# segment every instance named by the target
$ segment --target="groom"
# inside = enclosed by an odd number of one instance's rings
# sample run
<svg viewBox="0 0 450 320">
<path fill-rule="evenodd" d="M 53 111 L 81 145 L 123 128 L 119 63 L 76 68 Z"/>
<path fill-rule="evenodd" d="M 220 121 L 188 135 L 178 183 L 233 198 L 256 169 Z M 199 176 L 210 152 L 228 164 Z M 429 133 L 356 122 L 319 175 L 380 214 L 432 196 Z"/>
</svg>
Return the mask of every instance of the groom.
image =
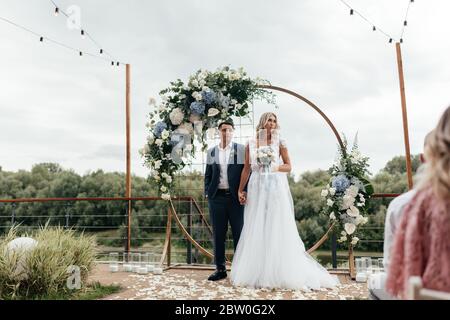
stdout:
<svg viewBox="0 0 450 320">
<path fill-rule="evenodd" d="M 243 225 L 244 219 L 244 206 L 240 204 L 238 196 L 238 190 L 242 171 L 244 166 L 245 148 L 243 145 L 232 142 L 234 127 L 232 120 L 227 120 L 220 123 L 218 128 L 220 137 L 220 144 L 208 150 L 205 174 L 205 196 L 207 196 L 211 222 L 213 229 L 214 257 L 216 270 L 213 274 L 209 276 L 208 280 L 215 281 L 223 279 L 227 277 L 225 261 L 225 249 L 226 235 L 228 228 L 228 222 L 230 222 L 235 250 L 237 246 Z"/>
</svg>

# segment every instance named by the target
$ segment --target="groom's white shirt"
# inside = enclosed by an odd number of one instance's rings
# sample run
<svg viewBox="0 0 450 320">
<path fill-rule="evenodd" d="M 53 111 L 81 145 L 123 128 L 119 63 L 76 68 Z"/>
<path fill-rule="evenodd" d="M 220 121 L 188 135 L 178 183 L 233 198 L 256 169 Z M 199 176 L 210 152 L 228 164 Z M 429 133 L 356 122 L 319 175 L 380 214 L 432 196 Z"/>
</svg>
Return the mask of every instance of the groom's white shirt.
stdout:
<svg viewBox="0 0 450 320">
<path fill-rule="evenodd" d="M 218 145 L 219 155 L 220 176 L 219 180 L 218 189 L 229 189 L 228 176 L 227 174 L 228 164 L 229 159 L 232 145 L 231 141 L 225 148 L 221 148 L 220 144 Z"/>
</svg>

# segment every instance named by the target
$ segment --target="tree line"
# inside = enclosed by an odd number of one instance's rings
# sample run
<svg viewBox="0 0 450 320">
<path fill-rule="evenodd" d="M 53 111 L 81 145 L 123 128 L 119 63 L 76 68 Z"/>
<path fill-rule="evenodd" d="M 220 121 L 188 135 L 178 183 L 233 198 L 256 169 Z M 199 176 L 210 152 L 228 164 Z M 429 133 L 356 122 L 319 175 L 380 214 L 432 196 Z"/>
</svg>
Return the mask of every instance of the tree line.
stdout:
<svg viewBox="0 0 450 320">
<path fill-rule="evenodd" d="M 123 197 L 125 193 L 125 174 L 120 172 L 106 172 L 98 170 L 81 175 L 56 163 L 41 163 L 33 166 L 31 171 L 21 170 L 14 172 L 3 171 L 0 166 L 0 199 L 37 198 L 74 198 Z M 0 233 L 6 232 L 13 223 L 19 223 L 23 227 L 35 227 L 46 223 L 71 226 L 91 232 L 118 230 L 116 236 L 101 241 L 109 245 L 122 245 L 126 236 L 127 214 L 127 201 L 77 201 L 75 202 L 54 202 L 10 204 L 0 204 Z M 320 213 L 324 203 L 320 194 L 325 185 L 329 182 L 330 174 L 324 170 L 304 172 L 297 180 L 293 175 L 289 176 L 289 182 L 294 202 L 295 216 L 300 234 L 307 248 L 311 246 L 322 236 L 329 226 L 328 217 Z M 132 236 L 134 245 L 140 245 L 160 233 L 164 233 L 168 209 L 166 201 L 134 201 L 132 205 Z M 369 251 L 382 251 L 383 228 L 387 205 L 393 199 L 371 199 L 369 210 L 369 223 L 364 226 L 360 234 L 361 241 L 358 245 L 358 250 Z M 407 191 L 407 183 L 405 157 L 397 156 L 392 159 L 376 174 L 370 179 L 377 193 L 401 193 Z M 175 195 L 195 197 L 208 219 L 208 209 L 203 194 L 203 174 L 199 172 L 180 173 L 175 182 L 176 187 Z M 157 196 L 157 187 L 153 180 L 137 176 L 132 176 L 132 197 Z M 187 226 L 187 213 L 193 208 L 189 202 L 176 202 L 176 209 Z M 419 156 L 415 154 L 412 158 L 413 171 L 416 172 L 420 164 Z M 199 218 L 194 209 L 193 224 L 199 223 Z M 326 242 L 322 249 L 328 249 L 330 244 Z"/>
</svg>

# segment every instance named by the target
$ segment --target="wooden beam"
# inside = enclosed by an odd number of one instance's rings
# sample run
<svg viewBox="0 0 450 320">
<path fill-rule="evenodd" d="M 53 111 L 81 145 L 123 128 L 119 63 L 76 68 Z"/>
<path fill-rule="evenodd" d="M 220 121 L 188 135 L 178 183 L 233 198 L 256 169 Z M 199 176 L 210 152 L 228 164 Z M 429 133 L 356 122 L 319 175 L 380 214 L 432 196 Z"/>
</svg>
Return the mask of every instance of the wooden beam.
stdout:
<svg viewBox="0 0 450 320">
<path fill-rule="evenodd" d="M 130 64 L 126 64 L 126 197 L 131 198 L 131 169 L 130 148 L 130 144 L 131 140 L 130 135 L 130 106 L 131 108 L 130 101 Z M 131 207 L 132 202 L 128 200 L 127 213 L 128 218 L 127 233 L 127 238 L 126 251 L 130 253 L 131 245 L 131 216 L 132 212 Z"/>
<path fill-rule="evenodd" d="M 409 138 L 408 123 L 406 102 L 405 87 L 403 69 L 402 57 L 400 43 L 397 41 L 396 46 L 397 59 L 399 78 L 402 109 L 403 127 L 404 136 L 404 140 L 406 155 L 406 166 L 407 170 L 408 186 L 410 190 L 413 188 L 412 170 L 411 159 Z"/>
</svg>

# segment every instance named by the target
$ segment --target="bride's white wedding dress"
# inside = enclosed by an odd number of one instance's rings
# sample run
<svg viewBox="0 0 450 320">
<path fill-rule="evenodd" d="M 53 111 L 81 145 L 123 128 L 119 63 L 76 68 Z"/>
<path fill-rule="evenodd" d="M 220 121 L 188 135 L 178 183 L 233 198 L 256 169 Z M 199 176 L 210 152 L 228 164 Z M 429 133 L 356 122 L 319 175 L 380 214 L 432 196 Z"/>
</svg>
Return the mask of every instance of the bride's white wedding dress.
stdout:
<svg viewBox="0 0 450 320">
<path fill-rule="evenodd" d="M 244 224 L 235 254 L 232 262 L 231 275 L 231 283 L 236 286 L 255 288 L 271 288 L 300 289 L 305 290 L 335 287 L 339 282 L 337 277 L 332 275 L 306 252 L 304 244 L 298 233 L 294 213 L 293 201 L 289 187 L 286 173 L 276 172 L 267 174 L 262 172 L 256 161 L 256 140 L 252 138 L 249 142 L 250 161 L 252 170 L 247 189 L 247 200 L 244 213 Z M 285 140 L 275 141 L 270 145 L 275 153 L 276 165 L 282 163 L 279 153 L 279 147 L 286 147 Z"/>
</svg>

